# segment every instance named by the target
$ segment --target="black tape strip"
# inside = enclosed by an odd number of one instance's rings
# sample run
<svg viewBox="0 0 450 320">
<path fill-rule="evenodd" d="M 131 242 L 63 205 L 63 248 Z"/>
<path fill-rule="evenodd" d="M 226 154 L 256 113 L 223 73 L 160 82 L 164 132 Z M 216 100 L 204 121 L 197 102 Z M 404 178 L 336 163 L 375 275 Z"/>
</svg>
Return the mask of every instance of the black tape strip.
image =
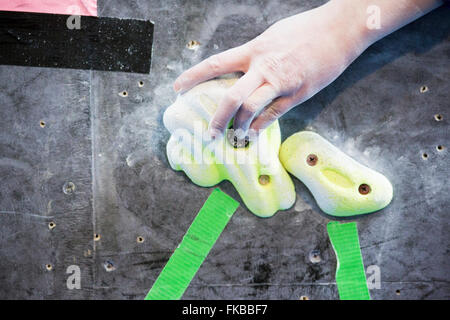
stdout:
<svg viewBox="0 0 450 320">
<path fill-rule="evenodd" d="M 100 17 L 82 16 L 75 17 L 67 15 L 0 11 L 0 64 L 60 68 L 90 69 L 108 71 L 118 71 L 138 73 L 149 73 L 150 69 L 153 35 L 153 24 L 149 21 Z"/>
</svg>

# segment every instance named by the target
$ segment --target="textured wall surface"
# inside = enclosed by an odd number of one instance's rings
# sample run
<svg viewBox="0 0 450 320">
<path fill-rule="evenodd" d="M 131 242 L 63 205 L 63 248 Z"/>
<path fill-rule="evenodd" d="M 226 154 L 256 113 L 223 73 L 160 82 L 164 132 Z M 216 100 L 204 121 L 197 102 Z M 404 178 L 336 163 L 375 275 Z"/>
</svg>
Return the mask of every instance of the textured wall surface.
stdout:
<svg viewBox="0 0 450 320">
<path fill-rule="evenodd" d="M 208 56 L 248 41 L 279 19 L 320 5 L 323 1 L 201 1 L 99 0 L 99 16 L 144 19 L 155 22 L 152 68 L 149 75 L 61 69 L 0 66 L 0 289 L 0 298 L 53 299 L 65 298 L 116 299 L 140 299 L 144 297 L 211 191 L 192 184 L 184 174 L 170 170 L 165 154 L 165 146 L 169 136 L 162 124 L 162 113 L 175 98 L 172 84 L 178 73 Z M 357 219 L 364 265 L 378 265 L 381 272 L 381 288 L 370 290 L 373 299 L 423 299 L 450 298 L 449 217 L 450 77 L 450 8 L 442 7 L 372 46 L 331 85 L 280 120 L 283 139 L 304 128 L 318 132 L 355 159 L 385 174 L 394 185 L 394 199 L 390 206 L 380 212 Z M 336 259 L 326 232 L 327 217 L 320 212 L 311 195 L 302 183 L 294 179 L 298 196 L 294 207 L 269 219 L 257 218 L 242 205 L 234 215 L 184 295 L 185 299 L 297 299 L 304 295 L 312 299 L 338 299 L 335 278 Z M 81 269 L 81 289 L 68 290 L 66 268 L 75 264 Z M 219 186 L 237 200 L 242 201 L 230 183 L 224 182 Z M 312 250 L 320 250 L 321 262 L 314 264 L 307 258 Z M 185 45 L 192 40 L 201 42 L 197 50 L 190 50 Z M 442 114 L 442 121 L 436 121 L 435 114 Z M 427 86 L 428 91 L 421 93 L 421 86 Z"/>
</svg>

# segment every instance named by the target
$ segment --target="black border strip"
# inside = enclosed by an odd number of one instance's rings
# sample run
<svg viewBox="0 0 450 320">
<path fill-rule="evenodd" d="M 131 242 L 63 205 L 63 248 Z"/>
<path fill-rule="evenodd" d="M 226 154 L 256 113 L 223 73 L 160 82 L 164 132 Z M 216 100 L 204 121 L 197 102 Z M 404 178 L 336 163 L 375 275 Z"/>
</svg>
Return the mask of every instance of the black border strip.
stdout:
<svg viewBox="0 0 450 320">
<path fill-rule="evenodd" d="M 150 21 L 86 16 L 78 16 L 80 29 L 70 29 L 67 25 L 67 21 L 71 18 L 69 25 L 76 26 L 76 18 L 66 15 L 5 11 L 0 11 L 0 64 L 41 67 L 85 69 L 139 73 L 149 73 L 150 69 L 154 26 Z"/>
</svg>

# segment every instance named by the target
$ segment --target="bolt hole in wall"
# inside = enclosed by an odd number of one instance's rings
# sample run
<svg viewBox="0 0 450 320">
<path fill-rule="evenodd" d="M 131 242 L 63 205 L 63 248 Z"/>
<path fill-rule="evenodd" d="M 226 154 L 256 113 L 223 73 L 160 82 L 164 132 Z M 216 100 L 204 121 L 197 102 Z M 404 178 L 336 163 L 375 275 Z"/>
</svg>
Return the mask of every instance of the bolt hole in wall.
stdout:
<svg viewBox="0 0 450 320">
<path fill-rule="evenodd" d="M 56 225 L 53 221 L 49 223 L 48 226 L 50 230 L 54 229 L 56 226 Z"/>
<path fill-rule="evenodd" d="M 187 46 L 188 49 L 192 50 L 196 50 L 200 45 L 200 43 L 199 42 L 195 40 L 192 40 L 188 42 L 186 46 Z"/>
<path fill-rule="evenodd" d="M 41 120 L 40 123 L 39 122 L 41 128 L 44 128 L 46 125 L 45 121 Z"/>
<path fill-rule="evenodd" d="M 76 187 L 74 183 L 72 182 L 68 182 L 63 185 L 63 192 L 66 194 L 71 194 L 75 191 Z"/>
<path fill-rule="evenodd" d="M 299 300 L 309 300 L 309 297 L 307 296 L 301 296 Z"/>
<path fill-rule="evenodd" d="M 400 295 L 401 291 L 400 293 L 400 290 L 396 289 L 398 290 L 395 291 L 396 295 Z"/>
<path fill-rule="evenodd" d="M 94 241 L 99 241 L 101 238 L 100 234 L 95 234 L 94 237 Z"/>
<path fill-rule="evenodd" d="M 51 271 L 53 268 L 54 267 L 50 264 L 46 264 L 46 266 L 45 266 L 47 271 Z"/>
<path fill-rule="evenodd" d="M 128 96 L 128 92 L 126 91 L 123 91 L 119 92 L 119 95 L 123 97 L 127 97 Z"/>
<path fill-rule="evenodd" d="M 113 262 L 111 261 L 107 261 L 104 263 L 104 267 L 107 272 L 110 272 L 115 270 L 116 269 Z"/>
<path fill-rule="evenodd" d="M 423 159 L 426 160 L 427 160 L 429 156 L 428 155 L 427 153 L 423 153 L 422 156 Z"/>
<path fill-rule="evenodd" d="M 143 87 L 144 86 L 144 82 L 142 80 L 138 82 L 138 87 Z"/>
<path fill-rule="evenodd" d="M 309 254 L 309 258 L 310 262 L 316 264 L 321 262 L 320 250 L 312 250 Z"/>
<path fill-rule="evenodd" d="M 445 147 L 443 145 L 440 145 L 436 146 L 437 151 L 439 151 L 439 152 L 444 150 Z"/>
<path fill-rule="evenodd" d="M 145 239 L 141 236 L 138 236 L 136 241 L 138 242 L 136 243 L 143 243 Z"/>
<path fill-rule="evenodd" d="M 427 92 L 429 90 L 427 86 L 425 85 L 424 85 L 420 88 L 420 92 L 423 93 Z"/>
<path fill-rule="evenodd" d="M 435 114 L 434 118 L 435 118 L 436 121 L 442 121 L 443 119 L 443 115 L 441 114 Z"/>
</svg>

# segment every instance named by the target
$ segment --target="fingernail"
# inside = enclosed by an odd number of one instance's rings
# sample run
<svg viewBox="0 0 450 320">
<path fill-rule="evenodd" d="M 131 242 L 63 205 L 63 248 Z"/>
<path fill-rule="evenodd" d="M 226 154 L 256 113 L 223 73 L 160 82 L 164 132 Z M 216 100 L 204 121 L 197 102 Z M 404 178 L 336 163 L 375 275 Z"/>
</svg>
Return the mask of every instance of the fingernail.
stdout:
<svg viewBox="0 0 450 320">
<path fill-rule="evenodd" d="M 174 86 L 175 91 L 178 93 L 181 91 L 182 91 L 184 81 L 182 77 L 178 77 L 175 81 Z"/>
<path fill-rule="evenodd" d="M 179 83 L 177 82 L 175 82 L 174 85 L 174 89 L 177 94 L 181 89 L 181 87 Z"/>
<path fill-rule="evenodd" d="M 210 128 L 209 127 L 208 131 L 211 138 L 214 139 L 220 138 L 222 134 L 218 129 Z"/>
<path fill-rule="evenodd" d="M 250 141 L 255 140 L 257 139 L 262 131 L 263 130 L 259 129 L 250 128 L 249 131 L 249 137 Z"/>
<path fill-rule="evenodd" d="M 258 133 L 257 131 L 253 129 L 249 129 L 248 132 L 249 141 L 253 141 L 258 137 Z"/>
</svg>

